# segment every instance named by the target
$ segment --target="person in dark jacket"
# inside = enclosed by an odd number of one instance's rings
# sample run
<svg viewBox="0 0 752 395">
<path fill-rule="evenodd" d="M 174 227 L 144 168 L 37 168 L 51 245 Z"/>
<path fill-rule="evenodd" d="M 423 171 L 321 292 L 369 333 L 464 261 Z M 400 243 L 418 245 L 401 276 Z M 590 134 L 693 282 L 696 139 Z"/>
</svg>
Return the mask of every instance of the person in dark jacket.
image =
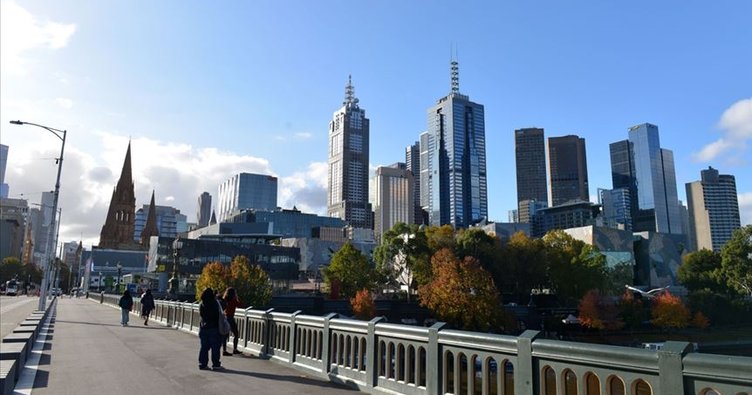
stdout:
<svg viewBox="0 0 752 395">
<path fill-rule="evenodd" d="M 215 298 L 215 294 L 211 288 L 207 288 L 202 292 L 199 310 L 201 319 L 199 331 L 200 346 L 199 357 L 199 369 L 203 370 L 208 369 L 208 354 L 211 349 L 212 370 L 221 370 L 220 355 L 221 342 L 224 337 L 219 334 L 218 326 L 220 310 L 220 306 L 218 302 Z"/>
<path fill-rule="evenodd" d="M 223 308 L 231 329 L 231 333 L 233 336 L 233 352 L 231 353 L 227 352 L 227 343 L 230 334 L 228 334 L 223 342 L 223 355 L 239 354 L 238 346 L 239 336 L 238 327 L 234 317 L 236 309 L 242 304 L 234 287 L 228 287 L 225 291 L 223 299 L 224 303 Z"/>
<path fill-rule="evenodd" d="M 148 327 L 148 321 L 151 311 L 155 308 L 155 304 L 153 296 L 150 289 L 147 289 L 141 299 L 142 317 L 144 320 L 144 325 Z"/>
<path fill-rule="evenodd" d="M 133 300 L 129 290 L 126 289 L 123 294 L 118 303 L 121 308 L 121 326 L 128 326 L 129 317 L 129 313 L 132 308 L 133 304 Z"/>
</svg>

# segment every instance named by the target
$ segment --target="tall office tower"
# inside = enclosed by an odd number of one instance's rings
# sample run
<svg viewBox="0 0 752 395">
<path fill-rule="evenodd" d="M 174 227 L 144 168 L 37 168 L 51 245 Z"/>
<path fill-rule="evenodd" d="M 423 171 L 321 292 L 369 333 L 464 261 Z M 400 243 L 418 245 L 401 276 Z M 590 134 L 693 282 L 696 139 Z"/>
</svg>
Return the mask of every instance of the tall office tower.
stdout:
<svg viewBox="0 0 752 395">
<path fill-rule="evenodd" d="M 547 202 L 541 202 L 531 199 L 526 199 L 518 202 L 517 218 L 517 222 L 524 223 L 531 223 L 534 216 L 537 212 L 548 207 Z"/>
<path fill-rule="evenodd" d="M 134 185 L 132 177 L 131 156 L 131 146 L 129 141 L 120 177 L 113 191 L 106 219 L 101 231 L 99 243 L 99 248 L 116 249 L 139 249 L 140 247 L 133 239 L 135 215 L 135 198 Z"/>
<path fill-rule="evenodd" d="M 420 146 L 419 142 L 414 142 L 416 143 L 406 148 L 406 159 L 405 163 L 407 170 L 411 172 L 414 180 L 413 195 L 413 207 L 414 215 L 411 223 L 416 224 L 424 224 L 423 215 L 423 211 L 421 206 L 420 179 L 421 164 L 420 161 Z"/>
<path fill-rule="evenodd" d="M 0 144 L 0 198 L 7 198 L 9 193 L 9 186 L 5 182 L 5 176 L 7 164 L 9 146 Z"/>
<path fill-rule="evenodd" d="M 631 231 L 632 220 L 631 219 L 631 203 L 629 190 L 626 188 L 618 188 L 609 190 L 598 188 L 598 204 L 602 205 L 602 217 L 606 227 L 618 228 Z"/>
<path fill-rule="evenodd" d="M 428 224 L 428 210 L 431 185 L 429 181 L 431 180 L 429 162 L 429 132 L 424 132 L 420 134 L 419 141 L 419 156 L 420 170 L 419 177 L 417 177 L 416 182 L 419 186 L 421 212 L 425 214 L 423 224 Z"/>
<path fill-rule="evenodd" d="M 208 192 L 204 192 L 198 197 L 198 202 L 197 219 L 198 227 L 203 227 L 208 226 L 211 215 L 211 203 L 212 197 Z"/>
<path fill-rule="evenodd" d="M 660 148 L 658 126 L 647 123 L 629 127 L 629 139 L 610 144 L 613 189 L 625 188 L 630 191 L 632 231 L 653 231 L 663 233 L 682 234 L 681 219 L 677 191 L 673 155 L 672 151 Z"/>
<path fill-rule="evenodd" d="M 458 63 L 452 59 L 450 64 L 451 92 L 446 96 L 438 100 L 437 104 L 428 110 L 427 148 L 428 176 L 427 206 L 429 224 L 434 225 L 450 224 L 456 228 L 467 227 L 488 217 L 484 106 L 469 100 L 469 96 L 459 93 L 459 80 Z M 423 136 L 421 136 L 421 151 L 423 151 Z"/>
<path fill-rule="evenodd" d="M 515 130 L 515 148 L 517 191 L 517 199 L 520 218 L 520 222 L 530 222 L 528 217 L 523 218 L 523 211 L 528 209 L 523 207 L 523 202 L 533 200 L 539 203 L 548 204 L 546 173 L 546 163 L 545 152 L 544 129 L 540 128 L 525 128 Z"/>
<path fill-rule="evenodd" d="M 157 235 L 161 237 L 175 238 L 179 234 L 188 231 L 187 216 L 181 213 L 179 209 L 171 206 L 151 205 L 143 205 L 143 206 L 137 210 L 135 223 L 134 240 L 142 240 L 142 236 L 152 236 Z M 150 221 L 153 221 L 155 228 L 151 228 Z M 148 238 L 142 241 L 148 246 Z M 149 218 L 153 215 L 153 219 Z"/>
<path fill-rule="evenodd" d="M 218 192 L 218 208 L 219 222 L 224 222 L 234 211 L 242 209 L 273 210 L 277 207 L 277 189 L 278 181 L 276 177 L 268 175 L 245 173 L 240 173 L 231 177 L 219 185 Z"/>
<path fill-rule="evenodd" d="M 719 174 L 718 170 L 711 167 L 701 171 L 701 181 L 686 183 L 686 190 L 688 205 L 690 230 L 689 234 L 693 245 L 698 249 L 707 249 L 717 251 L 730 239 L 733 232 L 741 226 L 735 178 L 733 175 Z"/>
<path fill-rule="evenodd" d="M 549 178 L 548 201 L 554 206 L 573 201 L 589 201 L 589 192 L 585 140 L 575 135 L 569 135 L 561 137 L 553 137 L 548 139 L 548 155 L 547 159 L 549 172 Z"/>
<path fill-rule="evenodd" d="M 396 223 L 401 222 L 409 224 L 414 218 L 414 177 L 412 172 L 407 169 L 405 163 L 397 163 L 387 167 L 381 166 L 376 169 L 374 188 L 375 192 L 374 211 L 375 216 L 374 229 L 376 236 L 380 238 L 383 233 L 391 229 Z"/>
<path fill-rule="evenodd" d="M 341 218 L 354 228 L 360 228 L 373 229 L 373 216 L 371 206 L 368 200 L 369 196 L 369 120 L 365 115 L 365 110 L 359 107 L 350 75 L 346 89 L 345 99 L 341 108 L 335 112 L 329 126 L 328 181 L 327 211 L 329 216 Z"/>
</svg>

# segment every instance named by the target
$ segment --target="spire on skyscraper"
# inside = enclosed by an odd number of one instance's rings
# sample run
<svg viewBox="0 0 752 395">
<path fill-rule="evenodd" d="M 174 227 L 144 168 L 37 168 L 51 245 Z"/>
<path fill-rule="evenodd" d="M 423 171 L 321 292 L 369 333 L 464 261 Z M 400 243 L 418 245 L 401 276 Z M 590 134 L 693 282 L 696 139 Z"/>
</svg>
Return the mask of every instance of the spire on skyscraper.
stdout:
<svg viewBox="0 0 752 395">
<path fill-rule="evenodd" d="M 354 92 L 354 87 L 352 81 L 351 74 L 348 77 L 348 83 L 346 86 L 345 97 L 345 101 L 343 102 L 343 106 L 352 107 L 358 108 L 358 104 L 359 100 L 355 97 Z"/>
<path fill-rule="evenodd" d="M 458 64 L 456 50 L 455 46 L 454 53 L 450 58 L 450 66 L 451 88 L 451 93 L 455 94 L 459 94 L 459 68 Z"/>
</svg>

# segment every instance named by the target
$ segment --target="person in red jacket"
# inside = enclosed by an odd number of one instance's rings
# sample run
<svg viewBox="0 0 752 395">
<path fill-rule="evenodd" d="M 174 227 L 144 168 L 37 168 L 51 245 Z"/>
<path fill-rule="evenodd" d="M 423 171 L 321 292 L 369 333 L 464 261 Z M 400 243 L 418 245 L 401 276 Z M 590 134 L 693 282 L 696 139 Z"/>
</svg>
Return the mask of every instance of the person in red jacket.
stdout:
<svg viewBox="0 0 752 395">
<path fill-rule="evenodd" d="M 237 295 L 236 290 L 232 287 L 228 287 L 225 292 L 223 299 L 225 303 L 224 308 L 225 315 L 230 325 L 232 335 L 234 336 L 233 345 L 234 345 L 232 354 L 227 351 L 227 341 L 229 338 L 229 333 L 223 343 L 223 354 L 226 355 L 239 354 L 238 345 L 238 335 L 239 337 L 238 327 L 234 315 L 237 307 L 240 307 L 241 302 Z"/>
</svg>

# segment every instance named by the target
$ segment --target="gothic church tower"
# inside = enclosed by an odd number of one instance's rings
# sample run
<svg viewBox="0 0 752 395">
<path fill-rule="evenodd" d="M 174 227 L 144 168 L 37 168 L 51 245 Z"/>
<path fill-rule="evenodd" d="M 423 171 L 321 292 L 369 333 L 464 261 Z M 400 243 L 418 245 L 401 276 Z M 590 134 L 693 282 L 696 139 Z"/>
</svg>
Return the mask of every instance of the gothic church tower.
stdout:
<svg viewBox="0 0 752 395">
<path fill-rule="evenodd" d="M 132 179 L 131 160 L 131 146 L 129 142 L 124 162 L 119 180 L 113 192 L 106 220 L 100 235 L 99 248 L 118 249 L 140 249 L 140 247 L 133 239 L 135 224 L 135 201 L 134 184 Z"/>
</svg>

